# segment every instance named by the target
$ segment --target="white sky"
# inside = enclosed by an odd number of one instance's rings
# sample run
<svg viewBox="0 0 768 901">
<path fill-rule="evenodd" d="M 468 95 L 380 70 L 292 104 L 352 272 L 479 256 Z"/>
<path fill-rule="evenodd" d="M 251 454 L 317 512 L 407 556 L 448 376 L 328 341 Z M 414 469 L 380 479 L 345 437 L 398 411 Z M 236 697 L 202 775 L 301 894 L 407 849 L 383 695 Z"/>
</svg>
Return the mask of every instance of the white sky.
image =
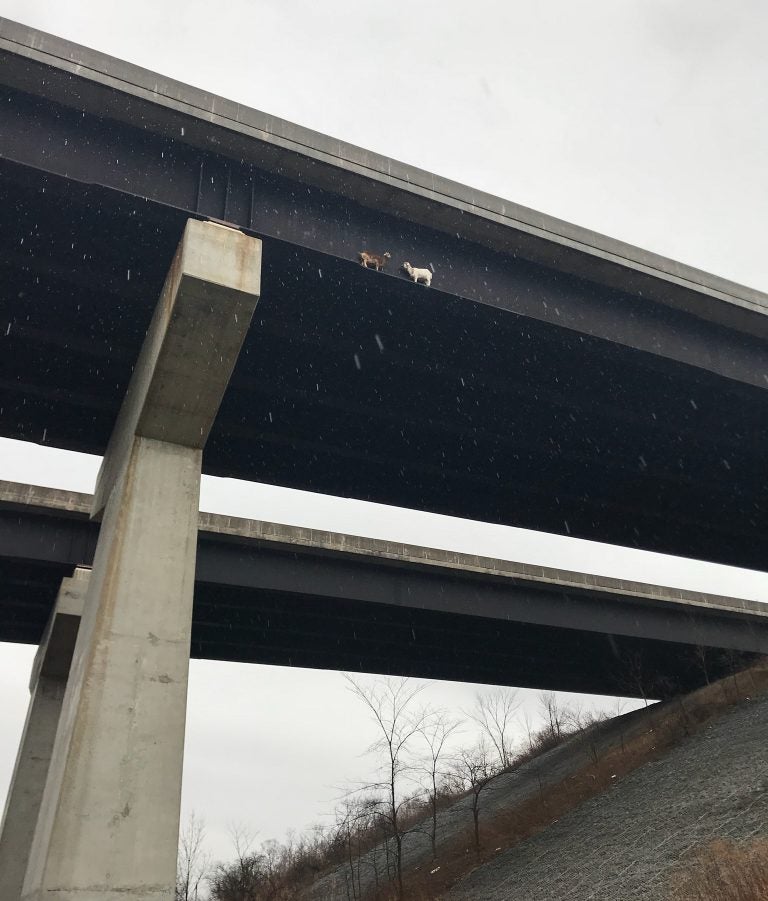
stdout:
<svg viewBox="0 0 768 901">
<path fill-rule="evenodd" d="M 768 203 L 766 85 L 768 81 L 768 7 L 757 0 L 585 0 L 401 2 L 244 0 L 96 3 L 91 0 L 0 0 L 0 15 L 51 32 L 257 108 L 762 290 L 768 290 L 764 219 Z M 262 838 L 281 837 L 289 826 L 303 827 L 331 808 L 336 786 L 364 775 L 371 763 L 359 755 L 372 737 L 362 712 L 350 701 L 338 674 L 192 661 L 184 805 L 206 818 L 213 854 L 227 856 L 227 822 L 246 821 Z M 768 600 L 768 576 L 549 536 L 222 480 L 204 479 L 202 506 L 209 510 L 394 539 Z M 0 478 L 91 491 L 99 460 L 0 440 Z M 24 713 L 31 649 L 0 644 L 0 800 L 4 794 Z M 434 702 L 456 708 L 470 704 L 474 688 L 445 682 L 429 688 Z"/>
</svg>

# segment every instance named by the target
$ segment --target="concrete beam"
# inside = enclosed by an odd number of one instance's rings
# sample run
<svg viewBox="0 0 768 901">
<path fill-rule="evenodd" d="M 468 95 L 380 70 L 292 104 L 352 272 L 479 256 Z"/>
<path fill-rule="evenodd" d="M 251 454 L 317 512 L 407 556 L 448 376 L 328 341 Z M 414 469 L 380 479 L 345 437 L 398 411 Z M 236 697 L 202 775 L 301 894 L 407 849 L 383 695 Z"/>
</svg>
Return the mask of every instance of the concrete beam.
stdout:
<svg viewBox="0 0 768 901">
<path fill-rule="evenodd" d="M 19 901 L 58 726 L 64 695 L 91 570 L 78 567 L 71 578 L 64 579 L 33 664 L 30 682 L 30 701 L 0 828 L 0 897 L 6 901 Z"/>
<path fill-rule="evenodd" d="M 133 440 L 137 435 L 195 449 L 203 449 L 250 323 L 260 291 L 261 242 L 237 231 L 211 223 L 188 220 L 184 235 L 173 260 L 116 423 L 98 477 L 92 513 L 95 518 L 102 513 L 109 494 L 126 465 Z"/>
<path fill-rule="evenodd" d="M 188 223 L 151 324 L 103 462 L 94 509 L 104 513 L 89 590 L 23 890 L 24 901 L 170 901 L 174 896 L 202 450 L 258 301 L 261 242 L 211 223 Z"/>
</svg>

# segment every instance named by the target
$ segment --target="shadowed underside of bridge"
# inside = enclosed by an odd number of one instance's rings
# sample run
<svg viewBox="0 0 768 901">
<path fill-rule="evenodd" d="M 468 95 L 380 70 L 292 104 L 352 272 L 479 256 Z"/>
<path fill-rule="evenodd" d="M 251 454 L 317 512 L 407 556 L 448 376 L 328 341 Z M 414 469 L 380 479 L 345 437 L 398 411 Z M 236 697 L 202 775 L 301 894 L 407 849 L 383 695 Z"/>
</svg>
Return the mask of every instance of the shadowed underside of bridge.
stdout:
<svg viewBox="0 0 768 901">
<path fill-rule="evenodd" d="M 3 897 L 170 895 L 175 880 L 189 656 L 600 693 L 662 697 L 687 690 L 768 652 L 765 605 L 428 549 L 197 513 L 201 466 L 205 472 L 751 566 L 764 567 L 768 545 L 768 482 L 763 458 L 768 432 L 768 297 L 743 288 L 0 19 L 0 435 L 105 456 L 94 497 L 4 483 L 0 487 L 0 640 L 39 643 L 29 712 L 0 835 Z M 361 249 L 392 253 L 389 272 L 371 272 L 355 262 Z M 398 265 L 406 259 L 435 272 L 431 289 L 411 283 Z"/>
<path fill-rule="evenodd" d="M 661 696 L 696 686 L 768 650 L 768 616 L 760 604 L 521 565 L 460 554 L 201 513 L 191 654 L 199 658 L 372 672 L 608 694 Z M 91 563 L 99 526 L 88 520 L 89 496 L 0 482 L 0 640 L 37 643 L 62 579 L 76 564 Z"/>
<path fill-rule="evenodd" d="M 768 355 L 762 295 L 636 251 L 586 232 L 513 207 L 507 218 L 479 209 L 500 201 L 485 197 L 470 205 L 469 191 L 430 175 L 432 189 L 416 188 L 429 174 L 384 175 L 402 166 L 238 107 L 222 125 L 215 113 L 228 103 L 93 53 L 3 22 L 0 31 L 1 79 L 7 83 L 0 113 L 0 435 L 102 454 L 163 280 L 186 218 L 214 216 L 264 238 L 262 300 L 205 451 L 207 472 L 760 568 L 768 553 L 768 482 L 763 458 L 768 434 Z M 383 274 L 365 270 L 354 261 L 362 246 L 393 252 L 392 270 Z M 395 267 L 403 258 L 436 269 L 431 290 L 409 283 Z M 272 124 L 272 133 L 245 128 L 249 115 Z"/>
</svg>

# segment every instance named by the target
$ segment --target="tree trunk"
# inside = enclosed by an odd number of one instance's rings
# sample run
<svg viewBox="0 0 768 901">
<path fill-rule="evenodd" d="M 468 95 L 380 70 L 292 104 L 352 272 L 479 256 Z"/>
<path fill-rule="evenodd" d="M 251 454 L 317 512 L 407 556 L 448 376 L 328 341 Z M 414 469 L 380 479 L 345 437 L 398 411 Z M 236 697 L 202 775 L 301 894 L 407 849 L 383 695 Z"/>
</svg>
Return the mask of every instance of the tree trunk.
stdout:
<svg viewBox="0 0 768 901">
<path fill-rule="evenodd" d="M 432 827 L 431 836 L 432 856 L 433 860 L 436 859 L 436 840 L 437 818 L 437 802 L 436 791 L 433 791 L 432 802 Z"/>
<path fill-rule="evenodd" d="M 398 832 L 396 839 L 396 857 L 397 877 L 398 901 L 403 901 L 404 895 L 402 865 L 402 839 Z"/>
</svg>

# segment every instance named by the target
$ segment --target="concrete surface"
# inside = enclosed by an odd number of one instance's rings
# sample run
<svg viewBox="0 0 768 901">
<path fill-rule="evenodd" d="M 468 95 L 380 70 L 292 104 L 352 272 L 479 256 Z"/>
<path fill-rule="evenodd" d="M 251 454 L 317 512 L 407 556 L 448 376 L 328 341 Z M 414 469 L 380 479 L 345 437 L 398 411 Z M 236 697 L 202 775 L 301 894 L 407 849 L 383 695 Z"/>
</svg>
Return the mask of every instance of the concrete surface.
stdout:
<svg viewBox="0 0 768 901">
<path fill-rule="evenodd" d="M 258 299 L 260 242 L 215 225 L 192 222 L 185 232 L 140 355 L 101 470 L 94 510 L 104 510 L 91 580 L 23 889 L 24 901 L 171 900 L 174 896 L 202 449 Z"/>
<path fill-rule="evenodd" d="M 0 832 L 0 897 L 5 901 L 19 901 L 21 893 L 57 730 L 66 686 L 91 571 L 78 567 L 71 578 L 64 579 L 45 633 L 33 663 L 30 681 L 30 701 L 6 801 Z"/>
<path fill-rule="evenodd" d="M 200 452 L 140 437 L 136 442 L 124 481 L 114 489 L 106 509 L 78 641 L 24 888 L 23 899 L 66 901 L 99 899 L 171 899 L 175 875 L 188 665 Z"/>
<path fill-rule="evenodd" d="M 260 293 L 261 242 L 240 232 L 211 223 L 189 220 L 166 280 L 109 443 L 97 482 L 92 514 L 97 517 L 103 509 L 110 490 L 126 464 L 134 436 L 139 435 L 190 448 L 203 448 L 250 324 Z"/>
</svg>

